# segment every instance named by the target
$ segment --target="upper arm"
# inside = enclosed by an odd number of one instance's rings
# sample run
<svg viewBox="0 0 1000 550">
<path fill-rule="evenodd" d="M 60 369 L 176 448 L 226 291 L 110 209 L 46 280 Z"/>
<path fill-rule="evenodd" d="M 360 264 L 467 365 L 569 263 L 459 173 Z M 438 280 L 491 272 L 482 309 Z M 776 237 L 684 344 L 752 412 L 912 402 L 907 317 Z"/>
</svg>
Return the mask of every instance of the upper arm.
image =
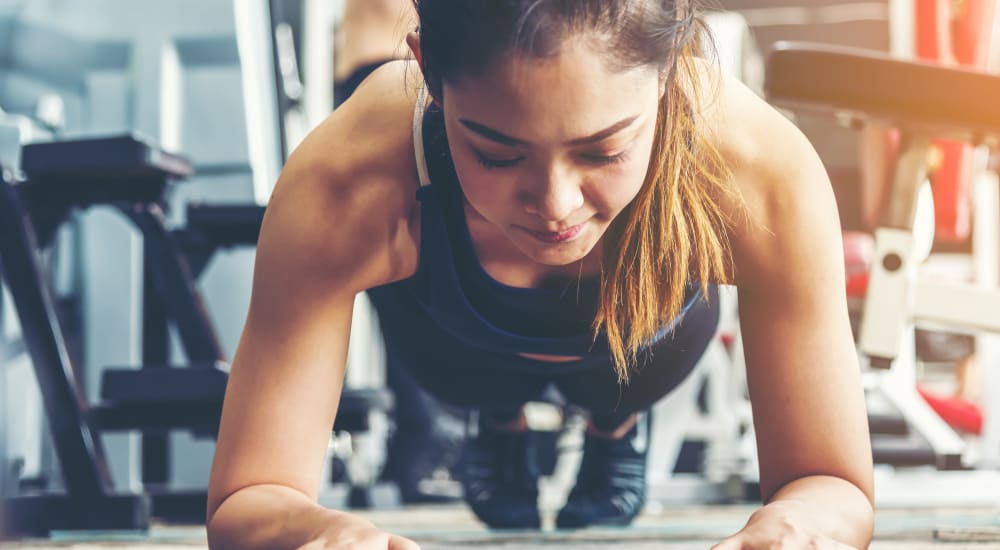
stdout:
<svg viewBox="0 0 1000 550">
<path fill-rule="evenodd" d="M 292 238 L 286 206 L 275 200 L 267 212 L 259 241 L 250 308 L 228 380 L 209 488 L 209 519 L 224 499 L 241 489 L 257 484 L 280 484 L 314 497 L 319 485 L 319 473 L 336 411 L 344 367 L 354 294 L 338 277 L 351 275 L 332 265 L 319 265 L 314 259 L 322 247 L 306 237 Z"/>
<path fill-rule="evenodd" d="M 791 123 L 748 91 L 737 89 L 724 92 L 724 104 L 739 106 L 735 127 L 748 128 L 730 140 L 728 152 L 748 216 L 733 216 L 741 222 L 733 228 L 735 275 L 739 289 L 741 327 L 744 337 L 748 381 L 758 445 L 762 493 L 767 499 L 789 481 L 811 475 L 829 475 L 849 480 L 872 499 L 871 454 L 861 377 L 847 312 L 841 234 L 837 209 L 829 179 L 815 150 Z"/>
<path fill-rule="evenodd" d="M 412 167 L 402 160 L 397 151 L 406 147 L 410 119 L 403 112 L 407 98 L 397 99 L 398 109 L 376 99 L 386 92 L 375 85 L 348 109 L 334 114 L 310 135 L 289 159 L 268 206 L 259 239 L 249 313 L 230 371 L 209 488 L 209 519 L 228 496 L 251 485 L 274 484 L 290 487 L 316 499 L 322 467 L 341 392 L 355 293 L 405 276 L 415 268 L 413 217 Z M 368 114 L 366 104 L 378 101 L 383 112 Z M 374 119 L 378 130 L 362 128 L 360 121 Z M 401 80 L 394 83 L 403 94 Z"/>
</svg>

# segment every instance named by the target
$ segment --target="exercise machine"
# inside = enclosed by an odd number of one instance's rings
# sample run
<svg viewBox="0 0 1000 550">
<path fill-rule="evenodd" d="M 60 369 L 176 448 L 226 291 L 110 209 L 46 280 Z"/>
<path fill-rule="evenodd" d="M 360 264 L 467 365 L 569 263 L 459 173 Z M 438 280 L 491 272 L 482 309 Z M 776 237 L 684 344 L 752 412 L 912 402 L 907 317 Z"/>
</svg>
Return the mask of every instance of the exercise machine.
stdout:
<svg viewBox="0 0 1000 550">
<path fill-rule="evenodd" d="M 875 235 L 875 255 L 861 324 L 860 349 L 871 361 L 867 387 L 887 399 L 901 414 L 909 431 L 927 442 L 911 441 L 887 450 L 910 464 L 929 463 L 943 469 L 964 469 L 965 442 L 933 412 L 915 390 L 914 331 L 917 324 L 953 327 L 975 331 L 1000 332 L 1000 293 L 994 288 L 935 282 L 921 278 L 918 267 L 923 258 L 913 232 L 920 192 L 926 178 L 928 152 L 934 138 L 947 138 L 990 147 L 1000 146 L 1000 111 L 992 99 L 1000 90 L 1000 78 L 967 70 L 900 60 L 872 52 L 785 42 L 776 46 L 769 59 L 765 89 L 771 102 L 797 109 L 831 112 L 842 124 L 856 128 L 872 122 L 900 128 L 901 144 L 887 210 Z M 878 453 L 880 440 L 873 440 L 873 446 Z"/>
<path fill-rule="evenodd" d="M 194 278 L 217 248 L 255 243 L 263 208 L 192 206 L 189 226 L 176 232 L 168 230 L 164 220 L 164 196 L 192 170 L 184 158 L 162 151 L 134 136 L 113 137 L 26 145 L 22 165 L 29 179 L 17 183 L 5 178 L 1 195 L 4 227 L 0 237 L 0 272 L 9 287 L 45 405 L 65 487 L 64 494 L 25 494 L 8 499 L 8 532 L 42 534 L 54 529 L 143 529 L 150 517 L 202 522 L 207 497 L 204 491 L 177 491 L 168 486 L 164 467 L 157 460 L 148 461 L 156 471 L 146 471 L 142 493 L 114 493 L 99 433 L 136 430 L 155 436 L 183 428 L 203 437 L 214 435 L 219 421 L 228 368 Z M 73 357 L 67 350 L 44 271 L 37 258 L 51 243 L 57 229 L 71 211 L 110 203 L 142 231 L 148 278 L 144 332 L 150 345 L 142 368 L 105 369 L 99 403 L 91 405 L 84 395 Z M 334 430 L 362 435 L 372 426 L 372 417 L 385 413 L 391 403 L 383 391 L 345 390 Z M 348 461 L 361 471 L 348 470 L 359 505 L 375 480 L 377 460 Z M 165 353 L 165 324 L 168 320 L 178 333 L 190 366 L 171 366 Z M 144 448 L 160 459 L 157 439 Z"/>
</svg>

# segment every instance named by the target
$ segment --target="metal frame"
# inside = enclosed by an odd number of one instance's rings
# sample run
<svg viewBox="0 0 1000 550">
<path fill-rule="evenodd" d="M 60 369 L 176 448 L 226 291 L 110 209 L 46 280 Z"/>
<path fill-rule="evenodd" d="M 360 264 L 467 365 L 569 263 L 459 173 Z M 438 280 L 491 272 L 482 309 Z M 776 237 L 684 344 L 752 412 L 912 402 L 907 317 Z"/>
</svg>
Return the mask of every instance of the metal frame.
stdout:
<svg viewBox="0 0 1000 550">
<path fill-rule="evenodd" d="M 917 323 L 935 323 L 977 331 L 1000 333 L 1000 291 L 969 284 L 946 284 L 921 279 L 917 268 L 923 259 L 917 251 L 913 230 L 919 190 L 926 177 L 926 161 L 931 139 L 904 130 L 902 153 L 896 163 L 897 169 L 890 196 L 890 206 L 875 235 L 876 249 L 861 326 L 859 349 L 871 359 L 871 366 L 886 371 L 873 373 L 875 386 L 898 408 L 909 425 L 916 430 L 930 443 L 938 457 L 938 466 L 946 469 L 961 468 L 967 446 L 964 440 L 938 416 L 916 392 L 915 360 L 913 349 L 913 332 Z"/>
<path fill-rule="evenodd" d="M 974 189 L 975 196 L 973 216 L 976 221 L 973 235 L 976 282 L 981 288 L 1000 288 L 1000 176 L 996 172 L 980 178 Z M 1000 468 L 1000 407 L 995 396 L 1000 396 L 1000 371 L 996 367 L 1000 362 L 1000 334 L 980 332 L 976 340 L 976 353 L 978 363 L 987 367 L 982 370 L 984 394 L 992 397 L 985 402 L 984 425 L 979 447 L 973 457 L 980 467 Z M 996 12 L 1000 23 L 1000 8 Z"/>
<path fill-rule="evenodd" d="M 281 120 L 277 86 L 274 81 L 274 45 L 269 0 L 233 0 L 233 11 L 235 18 L 237 39 L 243 76 L 249 155 L 253 169 L 253 184 L 255 203 L 266 204 L 279 174 L 285 153 L 282 146 L 283 124 Z"/>
<path fill-rule="evenodd" d="M 66 350 L 49 291 L 45 286 L 34 255 L 36 238 L 30 222 L 25 216 L 17 189 L 7 177 L 0 176 L 0 274 L 9 286 L 22 328 L 22 334 L 38 380 L 66 491 L 65 495 L 50 494 L 16 497 L 5 502 L 5 535 L 31 534 L 42 535 L 53 529 L 91 528 L 146 529 L 149 524 L 149 502 L 143 495 L 111 493 L 112 484 L 102 443 L 88 417 L 90 408 L 84 396 L 71 358 Z"/>
</svg>

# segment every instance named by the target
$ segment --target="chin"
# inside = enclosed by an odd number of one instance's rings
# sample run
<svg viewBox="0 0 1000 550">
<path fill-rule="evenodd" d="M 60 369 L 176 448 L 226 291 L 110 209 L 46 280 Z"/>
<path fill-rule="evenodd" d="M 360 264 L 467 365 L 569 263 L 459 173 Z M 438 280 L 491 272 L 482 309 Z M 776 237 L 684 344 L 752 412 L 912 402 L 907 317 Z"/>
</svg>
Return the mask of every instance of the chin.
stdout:
<svg viewBox="0 0 1000 550">
<path fill-rule="evenodd" d="M 570 243 L 549 245 L 532 241 L 526 246 L 521 246 L 522 251 L 534 261 L 541 264 L 554 267 L 569 265 L 585 258 L 593 248 L 595 243 L 574 242 Z"/>
</svg>

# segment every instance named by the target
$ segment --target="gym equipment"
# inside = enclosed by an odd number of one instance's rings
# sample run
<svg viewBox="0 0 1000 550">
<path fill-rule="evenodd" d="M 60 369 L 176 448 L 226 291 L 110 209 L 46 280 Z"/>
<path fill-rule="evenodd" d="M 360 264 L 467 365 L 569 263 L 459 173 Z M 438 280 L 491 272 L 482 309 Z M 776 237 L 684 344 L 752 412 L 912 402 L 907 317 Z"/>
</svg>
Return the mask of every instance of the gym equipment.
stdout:
<svg viewBox="0 0 1000 550">
<path fill-rule="evenodd" d="M 175 216 L 184 213 L 176 204 L 186 200 L 210 198 L 248 201 L 267 192 L 277 173 L 277 147 L 270 148 L 275 132 L 269 130 L 268 81 L 273 85 L 273 74 L 267 71 L 267 33 L 252 27 L 254 2 L 184 1 L 138 3 L 116 0 L 53 3 L 36 0 L 23 0 L 0 8 L 0 102 L 11 115 L 35 119 L 45 96 L 59 97 L 65 105 L 65 124 L 59 133 L 66 136 L 111 135 L 135 130 L 196 154 L 192 157 L 198 176 L 173 198 Z M 71 219 L 61 227 L 53 253 L 52 288 L 60 305 L 69 297 L 78 306 L 63 335 L 72 348 L 79 344 L 80 382 L 91 402 L 98 400 L 103 365 L 142 364 L 142 240 L 135 230 L 109 207 L 97 207 Z M 18 423 L 27 426 L 11 434 L 10 459 L 27 461 L 24 475 L 59 482 L 50 439 L 33 437 L 47 430 L 30 362 L 22 357 L 9 370 L 11 386 L 26 388 L 10 395 L 10 407 L 25 414 Z M 248 252 L 221 257 L 202 281 L 224 344 L 229 348 L 250 272 Z M 183 486 L 197 486 L 206 475 L 212 445 L 174 436 L 170 452 L 172 475 Z M 112 478 L 119 487 L 137 487 L 141 482 L 137 449 L 139 438 L 130 434 L 104 437 Z M 13 145 L 10 169 L 20 175 L 20 145 L 40 140 L 23 132 Z M 263 52 L 237 46 L 247 33 Z M 251 12 L 241 22 L 235 19 L 241 9 Z M 204 17 L 188 17 L 194 8 Z"/>
<path fill-rule="evenodd" d="M 20 0 L 0 6 L 0 103 L 13 114 L 0 121 L 0 161 L 20 174 L 20 146 L 54 134 L 70 136 L 112 135 L 134 129 L 190 154 L 195 176 L 171 197 L 170 227 L 187 225 L 156 242 L 183 251 L 192 279 L 198 279 L 213 322 L 205 324 L 190 314 L 187 332 L 209 367 L 196 372 L 217 388 L 221 382 L 212 343 L 231 351 L 242 325 L 252 267 L 251 247 L 257 235 L 219 239 L 235 212 L 250 223 L 263 207 L 225 207 L 191 204 L 206 201 L 242 204 L 266 202 L 287 150 L 301 137 L 301 126 L 313 127 L 330 112 L 330 101 L 309 100 L 309 90 L 327 90 L 320 73 L 307 66 L 305 106 L 312 105 L 308 122 L 286 128 L 298 109 L 290 92 L 298 79 L 288 65 L 288 42 L 276 37 L 285 16 L 294 23 L 293 1 L 176 0 L 138 4 L 129 0 L 51 3 L 35 0 Z M 117 399 L 126 402 L 146 392 L 130 378 L 134 372 L 100 372 L 107 365 L 167 365 L 167 343 L 177 363 L 188 363 L 182 338 L 167 339 L 168 306 L 149 277 L 140 276 L 145 237 L 135 232 L 136 222 L 122 224 L 122 211 L 104 207 L 90 209 L 60 229 L 60 257 L 53 277 L 60 299 L 68 290 L 81 305 L 79 318 L 70 318 L 84 330 L 62 336 L 81 340 L 79 381 L 91 403 Z M 111 473 L 117 486 L 161 491 L 167 480 L 179 487 L 201 487 L 212 452 L 210 443 L 190 440 L 184 433 L 166 439 L 161 428 L 143 435 L 142 465 L 135 464 L 137 436 L 105 436 Z M 372 428 L 369 432 L 341 433 L 331 449 L 350 450 L 350 484 L 356 488 L 368 488 L 384 458 L 385 411 L 373 409 L 361 419 L 343 418 L 348 424 L 365 420 Z M 355 309 L 346 387 L 381 388 L 381 359 L 377 347 L 377 324 L 361 296 Z M 26 433 L 44 430 L 29 361 L 21 356 L 11 383 L 28 389 L 11 396 L 12 410 L 25 411 Z M 59 481 L 48 439 L 13 441 L 11 458 L 38 468 L 26 474 Z M 330 2 L 303 2 L 306 41 L 310 35 L 332 41 L 328 26 L 313 13 Z M 4 124 L 13 117 L 39 121 L 32 127 L 50 132 L 30 135 L 23 131 L 9 141 Z M 55 104 L 49 97 L 64 101 L 64 125 L 57 125 Z M 153 513 L 163 512 L 166 498 L 153 498 Z M 214 339 L 198 329 L 197 324 L 214 326 Z M 150 384 L 166 396 L 168 389 L 157 380 Z M 366 501 L 364 490 L 354 492 L 355 502 Z M 317 59 L 328 55 L 328 49 L 314 48 Z M 340 508 L 339 488 L 329 488 Z M 217 254 L 228 247 L 244 247 L 233 253 Z M 190 18 L 193 9 L 204 17 Z"/>
<path fill-rule="evenodd" d="M 37 236 L 30 217 L 22 204 L 30 201 L 29 196 L 22 197 L 5 171 L 0 180 L 0 273 L 10 289 L 22 328 L 23 337 L 33 362 L 43 397 L 66 488 L 66 496 L 41 495 L 5 498 L 5 536 L 24 534 L 44 534 L 53 528 L 91 528 L 146 529 L 149 524 L 149 501 L 142 495 L 113 493 L 102 444 L 88 419 L 89 407 L 81 391 L 56 318 L 51 295 L 42 283 L 44 279 L 34 255 L 42 232 Z"/>
<path fill-rule="evenodd" d="M 746 19 L 761 51 L 766 53 L 777 41 L 794 40 L 833 44 L 883 51 L 890 51 L 890 42 L 896 38 L 895 28 L 890 29 L 896 18 L 895 4 L 913 3 L 911 0 L 892 0 L 888 2 L 870 2 L 857 0 L 721 0 L 720 7 L 740 14 Z M 796 113 L 795 123 L 816 149 L 826 168 L 834 188 L 845 228 L 853 229 L 862 227 L 861 211 L 856 204 L 861 199 L 858 184 L 863 172 L 858 153 L 860 136 L 825 117 Z"/>
<path fill-rule="evenodd" d="M 979 70 L 986 70 L 993 31 L 995 0 L 969 0 L 959 4 L 943 1 L 917 2 L 913 4 L 915 23 L 915 49 L 918 58 L 950 65 L 956 65 Z M 969 144 L 938 139 L 934 144 L 940 155 L 940 164 L 933 172 L 933 187 L 936 216 L 935 238 L 940 241 L 962 242 L 971 236 L 971 192 L 976 166 L 975 149 Z"/>
<path fill-rule="evenodd" d="M 926 173 L 928 152 L 933 138 L 945 138 L 992 146 L 1000 145 L 1000 110 L 992 99 L 1000 92 L 1000 78 L 965 70 L 904 61 L 866 51 L 791 43 L 776 44 L 768 60 L 765 89 L 770 101 L 793 108 L 832 112 L 841 123 L 855 128 L 873 120 L 900 128 L 901 145 L 888 209 L 875 235 L 875 259 L 861 325 L 860 350 L 870 358 L 869 386 L 900 411 L 908 427 L 928 442 L 930 447 L 906 445 L 884 451 L 910 463 L 927 461 L 942 469 L 962 469 L 965 444 L 928 406 L 917 393 L 914 368 L 914 332 L 916 323 L 933 323 L 966 329 L 1000 332 L 1000 322 L 995 313 L 1000 307 L 1000 292 L 967 285 L 943 284 L 919 279 L 917 268 L 920 261 L 913 232 L 918 195 Z M 880 441 L 873 438 L 873 446 L 878 454 Z"/>
<path fill-rule="evenodd" d="M 201 436 L 213 436 L 217 428 L 228 371 L 211 322 L 204 308 L 194 278 L 218 247 L 256 243 L 263 207 L 191 207 L 189 227 L 175 233 L 167 229 L 164 218 L 164 197 L 172 186 L 192 173 L 190 164 L 181 157 L 159 150 L 134 135 L 27 145 L 23 151 L 22 166 L 29 179 L 21 183 L 5 179 L 0 190 L 0 273 L 8 284 L 45 403 L 66 490 L 64 495 L 21 495 L 8 500 L 7 523 L 10 533 L 44 534 L 53 529 L 145 529 L 151 516 L 202 521 L 207 497 L 204 491 L 171 492 L 162 467 L 149 478 L 143 494 L 113 493 L 99 432 L 128 430 L 159 434 L 183 428 Z M 174 325 L 191 366 L 177 368 L 165 363 L 146 364 L 140 369 L 109 369 L 104 372 L 100 403 L 91 407 L 84 396 L 73 359 L 67 352 L 51 296 L 35 254 L 45 249 L 70 211 L 100 204 L 112 204 L 142 230 L 149 285 L 145 303 L 152 304 L 144 333 L 151 336 L 154 349 L 148 357 L 166 360 L 163 329 L 167 318 Z M 391 404 L 384 392 L 373 390 L 345 390 L 334 430 L 361 433 L 369 430 L 372 415 L 383 414 Z M 371 470 L 379 465 L 361 462 L 359 473 L 348 470 L 359 504 L 375 480 Z"/>
</svg>

